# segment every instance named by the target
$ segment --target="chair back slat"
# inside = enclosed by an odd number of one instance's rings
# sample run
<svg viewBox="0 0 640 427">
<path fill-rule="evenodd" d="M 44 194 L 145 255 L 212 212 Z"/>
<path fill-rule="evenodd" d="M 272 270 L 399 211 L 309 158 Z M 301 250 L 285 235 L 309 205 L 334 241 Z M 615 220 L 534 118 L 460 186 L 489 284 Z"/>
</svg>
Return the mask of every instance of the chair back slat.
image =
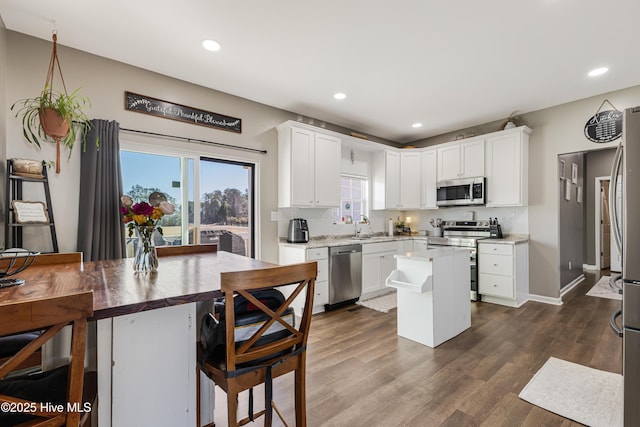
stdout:
<svg viewBox="0 0 640 427">
<path fill-rule="evenodd" d="M 0 336 L 39 329 L 56 324 L 68 323 L 74 320 L 91 317 L 93 313 L 93 292 L 84 292 L 42 299 L 9 302 L 0 304 L 0 319 L 11 319 L 11 322 L 0 322 Z"/>
<path fill-rule="evenodd" d="M 156 250 L 158 257 L 177 255 L 202 254 L 201 253 L 216 253 L 218 248 L 217 244 L 199 244 L 197 245 L 174 245 L 160 246 L 156 247 Z"/>
</svg>

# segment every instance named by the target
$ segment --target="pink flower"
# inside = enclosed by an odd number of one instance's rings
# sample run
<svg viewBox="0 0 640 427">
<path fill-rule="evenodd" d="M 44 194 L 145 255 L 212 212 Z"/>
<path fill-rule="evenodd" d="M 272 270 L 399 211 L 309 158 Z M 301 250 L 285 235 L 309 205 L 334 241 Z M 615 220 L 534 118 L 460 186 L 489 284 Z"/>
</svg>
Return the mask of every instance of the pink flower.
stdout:
<svg viewBox="0 0 640 427">
<path fill-rule="evenodd" d="M 175 207 L 170 203 L 166 201 L 161 201 L 159 204 L 160 209 L 162 210 L 163 214 L 168 215 L 172 215 L 175 211 Z"/>
<path fill-rule="evenodd" d="M 120 213 L 123 215 L 125 215 L 129 213 L 129 209 L 126 207 L 122 206 L 121 208 L 120 206 Z"/>
</svg>

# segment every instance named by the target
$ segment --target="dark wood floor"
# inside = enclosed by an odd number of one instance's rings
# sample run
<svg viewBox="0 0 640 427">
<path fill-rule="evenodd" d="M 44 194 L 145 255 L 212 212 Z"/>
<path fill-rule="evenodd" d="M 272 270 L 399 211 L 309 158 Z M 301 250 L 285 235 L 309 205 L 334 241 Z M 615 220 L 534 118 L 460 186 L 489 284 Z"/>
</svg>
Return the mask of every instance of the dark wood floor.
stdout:
<svg viewBox="0 0 640 427">
<path fill-rule="evenodd" d="M 457 337 L 433 349 L 396 336 L 396 310 L 386 314 L 355 306 L 314 316 L 308 348 L 307 370 L 307 418 L 309 426 L 573 426 L 578 424 L 532 405 L 518 398 L 518 394 L 550 356 L 621 374 L 622 364 L 622 341 L 609 328 L 609 315 L 621 306 L 619 301 L 584 295 L 601 275 L 596 272 L 585 272 L 586 280 L 565 296 L 562 307 L 530 301 L 518 309 L 485 303 L 472 303 L 472 327 Z M 274 394 L 276 403 L 293 424 L 292 377 L 276 379 Z M 225 393 L 218 390 L 216 406 L 216 426 L 226 426 Z M 246 398 L 241 396 L 241 407 L 245 407 Z M 256 402 L 263 398 L 256 393 Z"/>
</svg>

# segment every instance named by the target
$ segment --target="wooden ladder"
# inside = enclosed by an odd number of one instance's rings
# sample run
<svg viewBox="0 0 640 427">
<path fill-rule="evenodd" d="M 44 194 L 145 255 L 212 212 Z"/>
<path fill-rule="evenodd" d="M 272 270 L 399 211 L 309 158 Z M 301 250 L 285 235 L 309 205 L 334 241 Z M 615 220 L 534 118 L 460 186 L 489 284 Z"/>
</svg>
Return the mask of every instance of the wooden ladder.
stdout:
<svg viewBox="0 0 640 427">
<path fill-rule="evenodd" d="M 23 227 L 28 226 L 48 226 L 50 230 L 53 249 L 54 254 L 59 252 L 53 212 L 46 165 L 42 166 L 41 178 L 30 174 L 21 174 L 16 172 L 14 168 L 14 160 L 8 158 L 6 172 L 5 211 L 5 238 L 4 245 L 5 249 L 10 248 L 23 248 Z M 39 220 L 31 221 L 27 218 L 19 218 L 12 203 L 14 201 L 23 201 L 23 183 L 38 183 L 43 185 L 45 196 L 46 216 L 48 217 L 48 221 Z"/>
</svg>

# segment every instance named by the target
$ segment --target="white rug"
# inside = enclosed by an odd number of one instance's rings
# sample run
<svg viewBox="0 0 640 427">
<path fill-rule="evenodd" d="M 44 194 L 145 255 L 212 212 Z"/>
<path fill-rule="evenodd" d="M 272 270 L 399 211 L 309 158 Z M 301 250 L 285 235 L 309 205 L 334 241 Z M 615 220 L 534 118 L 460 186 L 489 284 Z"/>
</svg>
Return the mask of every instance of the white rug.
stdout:
<svg viewBox="0 0 640 427">
<path fill-rule="evenodd" d="M 397 307 L 397 302 L 396 293 L 392 292 L 384 295 L 379 296 L 362 301 L 357 301 L 357 305 L 358 304 L 363 306 L 380 312 L 387 313 L 392 309 Z"/>
<path fill-rule="evenodd" d="M 611 299 L 618 300 L 622 300 L 622 295 L 612 290 L 609 283 L 610 276 L 602 276 L 596 284 L 588 291 L 586 295 Z"/>
<path fill-rule="evenodd" d="M 595 369 L 552 357 L 551 356 L 520 393 L 519 397 L 535 405 L 564 417 L 592 427 L 617 427 L 623 425 L 623 380 L 622 375 Z"/>
</svg>

